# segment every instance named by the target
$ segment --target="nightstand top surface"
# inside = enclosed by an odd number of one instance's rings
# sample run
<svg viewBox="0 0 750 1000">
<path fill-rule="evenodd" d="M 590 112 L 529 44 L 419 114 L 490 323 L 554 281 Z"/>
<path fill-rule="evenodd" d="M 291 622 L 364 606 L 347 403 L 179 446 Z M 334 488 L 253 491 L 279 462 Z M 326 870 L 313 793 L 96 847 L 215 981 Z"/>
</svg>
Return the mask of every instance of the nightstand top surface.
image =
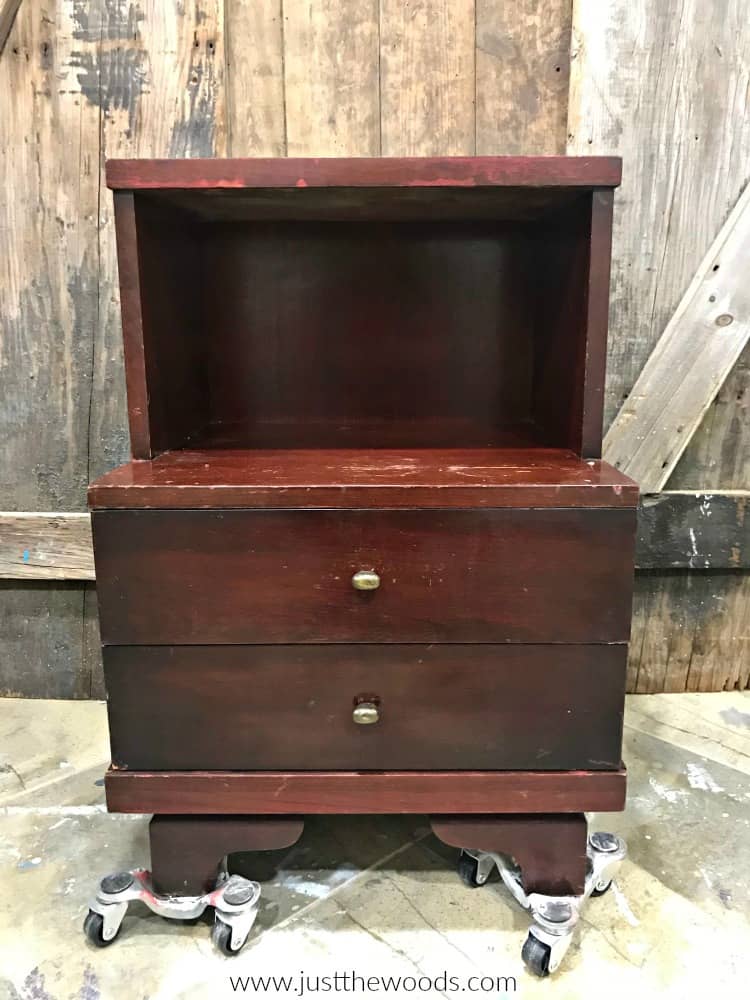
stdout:
<svg viewBox="0 0 750 1000">
<path fill-rule="evenodd" d="M 104 475 L 89 488 L 89 504 L 94 508 L 173 508 L 292 507 L 308 508 L 387 507 L 635 507 L 638 494 L 636 484 L 602 460 L 586 461 L 563 449 L 465 448 L 459 449 L 247 449 L 185 450 L 165 453 L 150 461 L 132 461 Z"/>
</svg>

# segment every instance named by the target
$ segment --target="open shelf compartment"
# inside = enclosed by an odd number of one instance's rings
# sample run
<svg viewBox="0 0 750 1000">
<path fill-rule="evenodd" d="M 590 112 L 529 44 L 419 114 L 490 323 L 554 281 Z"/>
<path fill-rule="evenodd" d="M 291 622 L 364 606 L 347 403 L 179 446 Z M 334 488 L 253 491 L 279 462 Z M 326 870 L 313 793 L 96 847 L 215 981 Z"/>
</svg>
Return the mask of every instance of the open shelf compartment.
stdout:
<svg viewBox="0 0 750 1000">
<path fill-rule="evenodd" d="M 489 448 L 562 448 L 593 459 L 600 455 L 612 188 L 618 178 L 612 159 L 549 158 L 407 161 L 192 161 L 167 167 L 160 161 L 112 161 L 107 168 L 115 197 L 133 457 L 144 460 L 174 449 Z"/>
</svg>

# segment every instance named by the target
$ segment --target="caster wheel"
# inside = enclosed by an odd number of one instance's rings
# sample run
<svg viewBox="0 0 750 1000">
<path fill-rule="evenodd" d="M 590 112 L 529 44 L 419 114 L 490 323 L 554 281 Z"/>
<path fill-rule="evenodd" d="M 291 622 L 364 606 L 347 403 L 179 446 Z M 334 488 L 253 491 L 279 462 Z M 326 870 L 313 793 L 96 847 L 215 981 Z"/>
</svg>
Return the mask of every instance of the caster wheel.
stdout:
<svg viewBox="0 0 750 1000">
<path fill-rule="evenodd" d="M 600 888 L 596 887 L 592 890 L 591 895 L 593 897 L 598 897 L 602 896 L 610 890 L 612 883 L 611 879 L 605 886 Z"/>
<path fill-rule="evenodd" d="M 232 928 L 222 920 L 216 917 L 212 931 L 212 939 L 215 946 L 223 955 L 230 957 L 238 954 L 244 944 L 234 950 L 231 945 Z"/>
<path fill-rule="evenodd" d="M 531 973 L 539 977 L 545 977 L 549 975 L 550 950 L 549 946 L 540 941 L 533 934 L 529 933 L 523 946 L 521 956 L 524 963 Z"/>
<path fill-rule="evenodd" d="M 459 857 L 457 868 L 459 876 L 466 886 L 473 888 L 477 888 L 484 884 L 479 882 L 477 877 L 479 865 L 477 859 L 466 853 L 462 852 Z"/>
<path fill-rule="evenodd" d="M 105 940 L 103 936 L 103 916 L 90 909 L 84 921 L 83 927 L 84 933 L 88 940 L 94 945 L 101 948 L 111 945 L 116 939 L 119 933 L 119 927 L 117 933 L 110 940 Z"/>
</svg>

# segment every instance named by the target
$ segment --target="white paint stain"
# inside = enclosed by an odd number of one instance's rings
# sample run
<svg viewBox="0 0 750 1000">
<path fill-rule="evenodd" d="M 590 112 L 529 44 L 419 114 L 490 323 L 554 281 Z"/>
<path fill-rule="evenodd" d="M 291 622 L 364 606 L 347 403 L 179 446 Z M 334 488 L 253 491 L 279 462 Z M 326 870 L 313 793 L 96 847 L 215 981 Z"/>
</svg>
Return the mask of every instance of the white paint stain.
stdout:
<svg viewBox="0 0 750 1000">
<path fill-rule="evenodd" d="M 615 881 L 612 884 L 612 890 L 617 907 L 621 914 L 631 927 L 638 927 L 640 922 L 633 912 L 624 894 L 619 888 Z"/>
<path fill-rule="evenodd" d="M 661 784 L 652 777 L 649 777 L 649 784 L 655 793 L 661 798 L 671 804 L 676 804 L 688 798 L 688 792 L 682 789 L 671 788 Z"/>
<path fill-rule="evenodd" d="M 69 821 L 68 817 L 63 817 L 55 823 L 50 826 L 49 829 L 50 831 L 54 830 L 58 828 Z"/>
<path fill-rule="evenodd" d="M 717 794 L 725 791 L 722 787 L 718 785 L 705 768 L 700 765 L 691 762 L 687 764 L 687 777 L 691 788 L 699 790 L 708 791 Z"/>
<path fill-rule="evenodd" d="M 692 527 L 689 530 L 689 534 L 691 542 L 691 554 L 689 562 L 691 569 L 693 566 L 693 559 L 699 556 L 695 531 Z"/>
<path fill-rule="evenodd" d="M 301 895 L 317 899 L 324 898 L 330 892 L 331 886 L 303 878 L 291 877 L 287 876 L 284 881 L 285 888 Z"/>
<path fill-rule="evenodd" d="M 699 873 L 703 879 L 706 885 L 709 889 L 713 889 L 713 884 L 709 876 L 704 869 L 699 869 Z"/>
</svg>

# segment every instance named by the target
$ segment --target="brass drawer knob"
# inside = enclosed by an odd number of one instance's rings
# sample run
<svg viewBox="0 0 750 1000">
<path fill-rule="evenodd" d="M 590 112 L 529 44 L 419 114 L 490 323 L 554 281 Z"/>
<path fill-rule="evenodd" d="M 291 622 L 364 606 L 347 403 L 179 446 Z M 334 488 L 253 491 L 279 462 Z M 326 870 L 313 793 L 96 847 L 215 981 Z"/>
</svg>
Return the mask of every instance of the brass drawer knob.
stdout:
<svg viewBox="0 0 750 1000">
<path fill-rule="evenodd" d="M 375 571 L 367 570 L 360 570 L 353 575 L 352 580 L 352 585 L 354 589 L 361 591 L 369 591 L 376 590 L 380 585 L 380 577 Z"/>
<path fill-rule="evenodd" d="M 362 725 L 369 725 L 377 723 L 380 719 L 378 706 L 375 702 L 369 701 L 364 701 L 359 703 L 354 707 L 352 717 L 355 724 Z"/>
</svg>

